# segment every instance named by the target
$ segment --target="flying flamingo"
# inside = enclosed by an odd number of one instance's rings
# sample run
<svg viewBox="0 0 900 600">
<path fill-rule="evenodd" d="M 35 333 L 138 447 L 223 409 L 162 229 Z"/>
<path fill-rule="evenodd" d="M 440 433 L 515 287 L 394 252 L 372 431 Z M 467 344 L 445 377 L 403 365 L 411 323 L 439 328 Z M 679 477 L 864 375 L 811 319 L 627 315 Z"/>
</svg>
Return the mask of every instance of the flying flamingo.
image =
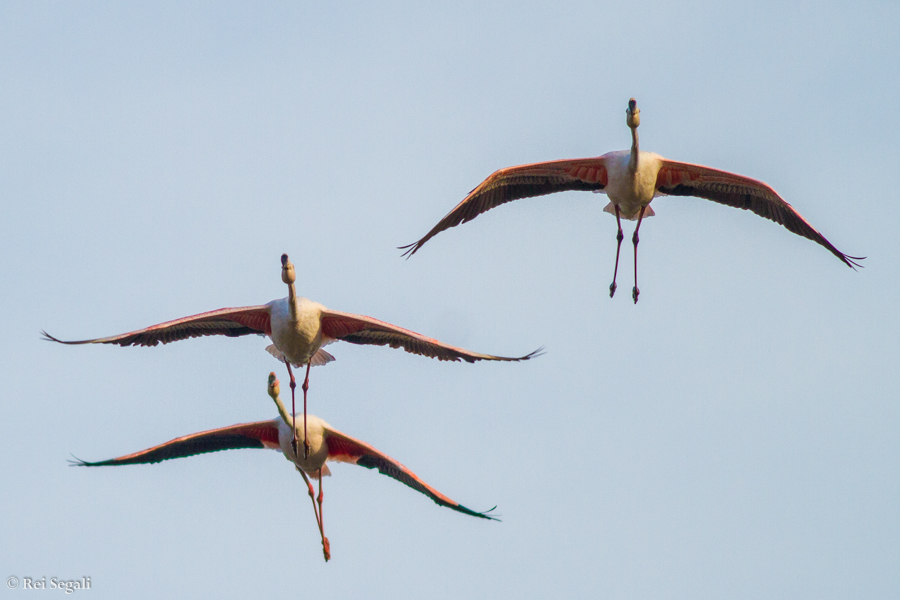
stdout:
<svg viewBox="0 0 900 600">
<path fill-rule="evenodd" d="M 769 186 L 761 181 L 704 166 L 667 160 L 655 153 L 639 151 L 637 129 L 640 123 L 640 112 L 632 97 L 626 111 L 626 122 L 632 133 L 631 151 L 614 151 L 595 158 L 564 160 L 529 164 L 498 170 L 480 184 L 421 239 L 414 243 L 400 248 L 406 250 L 403 256 L 411 256 L 432 237 L 445 230 L 471 220 L 490 209 L 510 201 L 570 190 L 587 190 L 607 194 L 610 200 L 604 211 L 615 215 L 617 220 L 617 250 L 613 281 L 609 288 L 611 298 L 615 293 L 619 254 L 623 237 L 621 218 L 638 221 L 632 239 L 634 247 L 634 285 L 632 295 L 634 302 L 638 302 L 637 263 L 638 232 L 643 218 L 655 215 L 650 203 L 655 197 L 664 195 L 700 197 L 733 207 L 747 209 L 823 246 L 851 268 L 861 265 L 857 262 L 865 258 L 848 256 L 837 249 Z"/>
<path fill-rule="evenodd" d="M 384 345 L 444 361 L 523 361 L 540 354 L 541 348 L 518 358 L 503 357 L 471 352 L 370 317 L 331 310 L 318 303 L 296 295 L 294 283 L 296 279 L 294 267 L 286 253 L 281 256 L 283 281 L 288 287 L 288 296 L 264 305 L 236 308 L 225 308 L 178 319 L 116 336 L 78 341 L 62 341 L 43 331 L 44 339 L 65 344 L 116 344 L 122 346 L 154 346 L 193 337 L 216 335 L 235 337 L 252 334 L 268 335 L 274 343 L 265 349 L 287 366 L 292 394 L 292 413 L 295 408 L 296 381 L 291 367 L 306 366 L 306 376 L 302 385 L 304 410 L 304 433 L 306 429 L 307 399 L 310 367 L 327 364 L 335 359 L 321 347 L 338 340 L 356 344 Z M 308 456 L 309 448 L 304 435 L 304 452 Z"/>
<path fill-rule="evenodd" d="M 324 532 L 322 506 L 323 501 L 322 478 L 331 474 L 326 461 L 343 462 L 377 470 L 427 496 L 437 504 L 471 516 L 492 520 L 500 520 L 488 514 L 495 509 L 482 512 L 473 511 L 445 496 L 425 483 L 405 466 L 369 445 L 338 431 L 316 416 L 308 415 L 309 432 L 300 432 L 294 424 L 294 416 L 288 413 L 279 396 L 279 383 L 274 373 L 270 373 L 268 380 L 268 393 L 276 404 L 280 416 L 273 420 L 241 424 L 187 435 L 139 452 L 103 461 L 89 462 L 76 459 L 72 465 L 90 467 L 156 463 L 165 460 L 224 450 L 247 448 L 280 449 L 287 460 L 291 461 L 306 483 L 321 537 L 325 561 L 330 560 L 330 543 Z M 300 435 L 304 437 L 304 445 L 310 448 L 308 456 L 301 458 L 295 450 L 293 439 Z M 319 492 L 317 498 L 309 476 L 319 480 Z"/>
</svg>

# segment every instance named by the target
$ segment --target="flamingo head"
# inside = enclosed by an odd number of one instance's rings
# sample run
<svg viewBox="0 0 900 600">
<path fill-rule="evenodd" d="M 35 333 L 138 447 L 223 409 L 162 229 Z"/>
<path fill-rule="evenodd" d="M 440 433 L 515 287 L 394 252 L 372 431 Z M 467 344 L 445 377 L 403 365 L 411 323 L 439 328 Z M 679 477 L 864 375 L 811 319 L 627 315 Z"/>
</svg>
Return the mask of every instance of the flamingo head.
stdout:
<svg viewBox="0 0 900 600">
<path fill-rule="evenodd" d="M 628 108 L 626 111 L 627 116 L 626 121 L 629 128 L 636 129 L 640 124 L 640 109 L 637 108 L 636 99 L 631 98 L 628 104 Z"/>
<path fill-rule="evenodd" d="M 278 397 L 280 393 L 280 384 L 274 372 L 270 372 L 268 379 L 268 394 L 274 399 Z"/>
<path fill-rule="evenodd" d="M 282 278 L 283 282 L 289 285 L 293 284 L 296 280 L 295 272 L 293 264 L 290 261 L 287 254 L 283 254 L 281 258 L 282 266 Z"/>
</svg>

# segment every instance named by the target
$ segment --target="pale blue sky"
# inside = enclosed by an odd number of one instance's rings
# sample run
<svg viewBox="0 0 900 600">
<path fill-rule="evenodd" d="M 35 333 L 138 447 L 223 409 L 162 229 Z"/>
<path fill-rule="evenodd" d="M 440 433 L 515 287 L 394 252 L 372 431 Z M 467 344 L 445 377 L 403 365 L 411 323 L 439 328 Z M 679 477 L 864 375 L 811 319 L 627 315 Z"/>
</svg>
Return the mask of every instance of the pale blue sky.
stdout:
<svg viewBox="0 0 900 600">
<path fill-rule="evenodd" d="M 289 3 L 28 3 L 0 4 L 0 306 L 7 318 L 1 362 L 0 561 L 3 576 L 92 577 L 91 597 L 335 597 L 886 598 L 900 595 L 900 276 L 896 164 L 900 149 L 900 6 L 895 2 L 847 3 L 597 2 L 308 5 Z M 473 350 L 512 355 L 546 345 L 547 355 L 525 364 L 446 364 L 382 348 L 331 345 L 336 362 L 312 371 L 310 411 L 397 458 L 442 492 L 476 510 L 498 505 L 502 524 L 466 518 L 372 471 L 339 464 L 326 484 L 325 524 L 334 559 L 324 564 L 303 482 L 279 453 L 245 450 L 122 469 L 68 469 L 69 452 L 92 461 L 132 452 L 190 432 L 276 416 L 264 387 L 269 370 L 286 379 L 261 338 L 191 340 L 158 348 L 62 347 L 39 341 L 40 329 L 71 339 L 109 335 L 224 306 L 253 305 L 286 295 L 278 257 L 286 251 L 297 264 L 299 293 L 335 309 L 372 315 Z M 633 95 L 642 109 L 641 149 L 754 177 L 772 185 L 842 251 L 869 256 L 857 274 L 816 245 L 749 213 L 690 198 L 658 199 L 640 234 L 640 304 L 631 304 L 630 247 L 625 245 L 617 298 L 607 298 L 615 251 L 615 219 L 601 212 L 607 198 L 575 192 L 516 202 L 441 235 L 407 262 L 394 247 L 417 239 L 497 167 L 627 149 L 626 102 Z"/>
</svg>

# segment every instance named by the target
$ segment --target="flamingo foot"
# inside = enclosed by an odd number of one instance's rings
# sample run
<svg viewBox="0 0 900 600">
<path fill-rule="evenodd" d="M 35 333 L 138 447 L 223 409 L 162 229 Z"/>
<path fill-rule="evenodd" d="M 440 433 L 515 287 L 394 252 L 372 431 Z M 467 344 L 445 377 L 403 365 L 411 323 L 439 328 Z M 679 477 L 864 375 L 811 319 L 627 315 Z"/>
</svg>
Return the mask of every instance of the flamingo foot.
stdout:
<svg viewBox="0 0 900 600">
<path fill-rule="evenodd" d="M 309 455 L 310 447 L 308 440 L 304 439 L 304 459 L 308 459 Z M 294 450 L 296 454 L 296 447 Z"/>
<path fill-rule="evenodd" d="M 609 292 L 610 298 L 613 298 L 617 288 L 617 284 L 614 282 L 610 284 L 609 288 Z"/>
<path fill-rule="evenodd" d="M 330 543 L 327 537 L 323 537 L 323 551 L 325 562 L 329 561 L 331 557 L 330 552 Z"/>
<path fill-rule="evenodd" d="M 639 287 L 635 286 L 633 287 L 632 296 L 633 300 L 635 304 L 638 302 L 638 297 L 640 293 Z"/>
</svg>

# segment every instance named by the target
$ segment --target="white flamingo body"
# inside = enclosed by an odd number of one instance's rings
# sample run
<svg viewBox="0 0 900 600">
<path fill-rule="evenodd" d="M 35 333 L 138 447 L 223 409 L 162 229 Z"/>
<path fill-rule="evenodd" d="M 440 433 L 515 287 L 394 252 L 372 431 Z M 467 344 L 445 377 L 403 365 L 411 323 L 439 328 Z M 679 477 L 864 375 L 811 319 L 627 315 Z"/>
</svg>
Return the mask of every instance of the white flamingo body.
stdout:
<svg viewBox="0 0 900 600">
<path fill-rule="evenodd" d="M 329 452 L 326 437 L 326 430 L 335 430 L 320 418 L 310 414 L 307 418 L 307 425 L 305 433 L 300 427 L 292 427 L 281 415 L 274 420 L 278 433 L 278 447 L 286 459 L 308 474 L 315 475 L 319 469 L 328 469 L 325 465 Z M 309 446 L 309 452 L 308 456 L 293 450 L 293 442 L 295 436 Z M 331 474 L 323 471 L 325 475 Z"/>
<path fill-rule="evenodd" d="M 321 347 L 335 340 L 322 336 L 322 314 L 325 308 L 322 304 L 297 296 L 293 319 L 290 304 L 290 299 L 287 297 L 268 303 L 271 326 L 271 338 L 275 347 L 282 354 L 282 359 L 298 367 L 306 364 L 314 357 Z"/>
<path fill-rule="evenodd" d="M 619 206 L 621 217 L 630 220 L 637 220 L 641 208 L 647 207 L 657 194 L 656 180 L 664 159 L 656 153 L 639 151 L 637 170 L 632 174 L 629 169 L 631 151 L 612 151 L 598 158 L 605 167 L 607 175 L 607 183 L 604 189 L 597 192 L 607 194 L 611 203 L 603 209 L 607 212 L 615 214 L 614 206 Z M 652 216 L 652 211 L 645 211 L 644 217 Z"/>
</svg>

